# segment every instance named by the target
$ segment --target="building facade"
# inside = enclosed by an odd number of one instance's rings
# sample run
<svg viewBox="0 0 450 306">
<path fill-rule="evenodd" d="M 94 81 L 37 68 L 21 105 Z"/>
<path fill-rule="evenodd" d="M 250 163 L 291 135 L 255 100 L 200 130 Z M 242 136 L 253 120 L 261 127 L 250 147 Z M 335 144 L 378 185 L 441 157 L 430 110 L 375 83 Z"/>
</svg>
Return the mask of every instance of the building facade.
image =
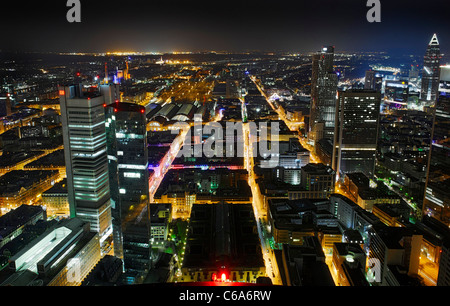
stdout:
<svg viewBox="0 0 450 306">
<path fill-rule="evenodd" d="M 149 181 L 147 135 L 145 111 L 145 107 L 133 103 L 115 102 L 105 107 L 106 119 L 106 132 L 109 178 L 111 201 L 114 253 L 116 257 L 123 259 L 125 271 L 132 270 L 137 280 L 148 271 L 150 256 L 150 224 L 149 197 Z"/>
<path fill-rule="evenodd" d="M 310 132 L 310 139 L 316 142 L 323 138 L 333 138 L 334 128 L 336 98 L 337 94 L 338 76 L 334 71 L 334 47 L 323 47 L 321 51 L 313 54 L 312 65 L 311 92 Z"/>
<path fill-rule="evenodd" d="M 24 286 L 33 285 L 56 286 L 79 286 L 91 270 L 101 258 L 101 253 L 98 233 L 90 231 L 90 223 L 85 222 L 78 218 L 65 219 L 51 227 L 9 259 L 11 275 L 0 285 L 5 286 Z"/>
<path fill-rule="evenodd" d="M 441 73 L 439 94 L 435 109 L 430 151 L 427 172 L 424 201 L 423 202 L 423 214 L 430 216 L 448 226 L 450 225 L 450 197 L 449 193 L 450 183 L 450 147 L 449 143 L 450 135 L 450 123 L 448 118 L 450 117 L 450 66 L 442 66 Z"/>
<path fill-rule="evenodd" d="M 364 173 L 367 177 L 372 178 L 374 174 L 378 136 L 379 119 L 381 96 L 380 92 L 369 90 L 349 90 L 347 91 L 339 92 L 338 104 L 336 106 L 336 123 L 334 135 L 333 168 L 336 172 L 338 177 L 343 178 L 345 173 L 360 172 Z"/>
<path fill-rule="evenodd" d="M 101 241 L 104 242 L 111 232 L 111 208 L 108 175 L 108 162 L 106 148 L 105 115 L 104 105 L 112 103 L 120 97 L 118 85 L 101 85 L 97 87 L 86 87 L 80 84 L 70 86 L 60 87 L 61 118 L 63 130 L 64 149 L 67 179 L 68 198 L 70 209 L 71 217 L 79 217 L 91 224 L 91 229 L 99 233 Z"/>
<path fill-rule="evenodd" d="M 441 56 L 440 47 L 438 39 L 436 34 L 434 34 L 427 48 L 424 58 L 424 65 L 422 77 L 421 99 L 425 104 L 427 106 L 431 106 L 435 104 L 438 95 L 439 81 L 439 70 Z"/>
</svg>

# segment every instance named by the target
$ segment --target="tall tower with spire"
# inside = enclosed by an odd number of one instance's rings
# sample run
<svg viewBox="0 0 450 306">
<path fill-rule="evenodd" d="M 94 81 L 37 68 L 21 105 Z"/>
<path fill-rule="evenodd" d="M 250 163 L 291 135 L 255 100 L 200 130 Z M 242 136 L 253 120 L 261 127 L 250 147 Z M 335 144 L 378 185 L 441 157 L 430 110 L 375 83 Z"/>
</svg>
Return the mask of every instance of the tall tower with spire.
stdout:
<svg viewBox="0 0 450 306">
<path fill-rule="evenodd" d="M 427 48 L 424 58 L 424 65 L 422 77 L 421 97 L 421 101 L 425 103 L 426 106 L 432 106 L 435 104 L 439 88 L 440 64 L 441 55 L 439 42 L 436 34 L 434 34 Z"/>
<path fill-rule="evenodd" d="M 324 138 L 333 140 L 334 134 L 336 101 L 338 81 L 338 76 L 334 70 L 334 49 L 333 45 L 328 47 L 324 47 L 320 52 L 313 54 L 312 61 L 311 93 L 310 138 L 316 142 Z"/>
</svg>

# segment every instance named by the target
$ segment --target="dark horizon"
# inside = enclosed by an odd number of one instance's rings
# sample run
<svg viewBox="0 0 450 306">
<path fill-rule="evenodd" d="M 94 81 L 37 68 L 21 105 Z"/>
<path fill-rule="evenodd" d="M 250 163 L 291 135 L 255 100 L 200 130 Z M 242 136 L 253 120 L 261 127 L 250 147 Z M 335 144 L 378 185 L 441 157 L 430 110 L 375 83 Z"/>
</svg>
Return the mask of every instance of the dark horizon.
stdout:
<svg viewBox="0 0 450 306">
<path fill-rule="evenodd" d="M 394 3 L 381 0 L 381 23 L 370 23 L 365 19 L 368 9 L 366 0 L 346 0 L 332 1 L 328 0 L 306 1 L 232 1 L 221 3 L 198 1 L 190 3 L 183 1 L 147 1 L 131 0 L 124 2 L 97 0 L 81 0 L 81 23 L 69 23 L 66 19 L 67 8 L 65 0 L 10 2 L 0 22 L 6 37 L 0 43 L 0 51 L 54 52 L 111 52 L 115 51 L 158 52 L 188 51 L 193 52 L 211 50 L 218 51 L 241 52 L 252 50 L 271 52 L 279 51 L 305 53 L 317 51 L 324 45 L 336 45 L 336 51 L 363 52 L 375 51 L 396 54 L 423 54 L 433 34 L 437 33 L 443 54 L 450 50 L 450 19 L 445 15 L 449 4 L 445 0 L 415 1 L 398 0 Z"/>
</svg>

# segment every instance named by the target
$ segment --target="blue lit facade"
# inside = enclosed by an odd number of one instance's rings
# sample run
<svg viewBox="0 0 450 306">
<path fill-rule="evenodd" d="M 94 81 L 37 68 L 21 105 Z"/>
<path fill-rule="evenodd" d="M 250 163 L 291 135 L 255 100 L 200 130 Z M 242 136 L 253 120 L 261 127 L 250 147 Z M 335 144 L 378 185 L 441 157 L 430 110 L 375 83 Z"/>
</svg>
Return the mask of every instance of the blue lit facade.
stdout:
<svg viewBox="0 0 450 306">
<path fill-rule="evenodd" d="M 148 270 L 150 259 L 150 237 L 149 200 L 149 180 L 148 161 L 147 138 L 145 108 L 136 104 L 116 102 L 105 107 L 106 120 L 107 147 L 111 197 L 114 250 L 114 254 L 123 260 L 125 272 L 136 282 L 143 278 Z"/>
</svg>

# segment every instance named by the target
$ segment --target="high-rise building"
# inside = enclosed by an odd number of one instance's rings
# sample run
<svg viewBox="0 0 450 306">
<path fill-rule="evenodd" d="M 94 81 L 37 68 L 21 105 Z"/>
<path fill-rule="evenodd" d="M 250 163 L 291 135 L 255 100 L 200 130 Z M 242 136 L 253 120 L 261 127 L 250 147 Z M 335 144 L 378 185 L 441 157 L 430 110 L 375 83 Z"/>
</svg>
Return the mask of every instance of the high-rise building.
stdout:
<svg viewBox="0 0 450 306">
<path fill-rule="evenodd" d="M 12 114 L 11 95 L 8 91 L 7 93 L 0 93 L 0 117 L 9 116 Z"/>
<path fill-rule="evenodd" d="M 434 34 L 427 48 L 424 58 L 424 64 L 422 76 L 421 101 L 425 103 L 427 107 L 435 104 L 438 93 L 440 68 L 439 70 L 441 56 L 440 47 L 438 39 L 436 34 Z"/>
<path fill-rule="evenodd" d="M 338 176 L 342 178 L 345 173 L 360 172 L 364 173 L 367 177 L 372 178 L 374 173 L 376 153 L 378 138 L 379 115 L 380 111 L 381 93 L 373 90 L 350 90 L 340 92 L 336 109 L 336 123 L 334 135 L 334 145 L 332 165 Z"/>
<path fill-rule="evenodd" d="M 450 286 L 450 255 L 449 242 L 450 242 L 447 238 L 447 240 L 444 240 L 441 251 L 439 265 L 439 269 L 437 281 L 437 286 Z"/>
<path fill-rule="evenodd" d="M 366 70 L 365 78 L 364 89 L 380 91 L 381 92 L 383 84 L 383 76 L 379 73 L 373 70 L 368 70 L 367 72 Z"/>
<path fill-rule="evenodd" d="M 89 223 L 92 230 L 99 233 L 101 244 L 106 247 L 112 230 L 109 184 L 108 177 L 108 162 L 106 148 L 105 115 L 104 104 L 109 104 L 116 100 L 120 97 L 118 85 L 87 86 L 79 84 L 59 88 L 64 147 L 67 181 L 67 190 L 71 217 L 77 217 Z"/>
<path fill-rule="evenodd" d="M 106 133 L 112 217 L 114 249 L 114 255 L 124 261 L 125 273 L 130 272 L 128 277 L 134 282 L 145 276 L 148 271 L 150 256 L 150 234 L 149 183 L 147 137 L 145 107 L 131 103 L 116 102 L 105 107 L 106 118 Z"/>
<path fill-rule="evenodd" d="M 450 141 L 450 70 L 450 66 L 442 66 L 441 71 L 439 91 L 435 109 L 428 165 L 423 206 L 423 214 L 434 218 L 446 225 L 450 227 Z"/>
<path fill-rule="evenodd" d="M 334 63 L 334 47 L 324 47 L 321 51 L 314 54 L 312 60 L 311 98 L 310 129 L 310 139 L 316 142 L 323 138 L 327 138 L 332 139 L 334 130 L 335 110 L 337 90 L 338 80 L 338 76 L 333 67 Z"/>
<path fill-rule="evenodd" d="M 365 74 L 365 78 L 364 89 L 371 89 L 373 90 L 375 86 L 375 78 L 376 72 L 372 70 L 367 70 Z"/>
</svg>

